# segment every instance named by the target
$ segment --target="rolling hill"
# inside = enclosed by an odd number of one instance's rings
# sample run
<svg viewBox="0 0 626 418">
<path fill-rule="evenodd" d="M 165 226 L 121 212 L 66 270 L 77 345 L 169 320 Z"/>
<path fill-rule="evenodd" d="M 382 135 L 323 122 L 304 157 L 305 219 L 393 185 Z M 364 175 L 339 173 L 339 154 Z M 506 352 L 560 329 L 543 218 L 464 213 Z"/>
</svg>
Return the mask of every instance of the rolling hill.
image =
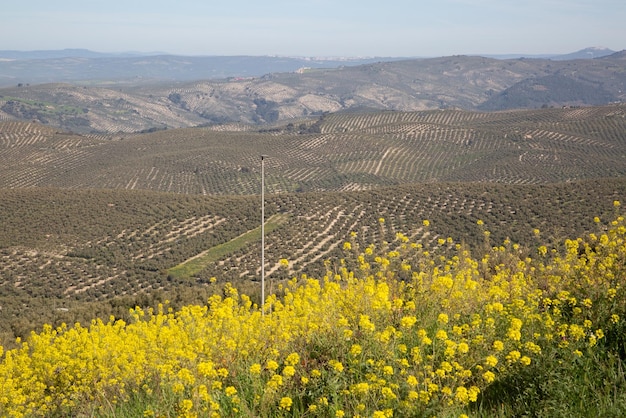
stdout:
<svg viewBox="0 0 626 418">
<path fill-rule="evenodd" d="M 394 279 L 422 294 L 438 290 L 443 299 L 409 304 L 394 296 L 389 312 L 399 326 L 426 304 L 435 309 L 423 316 L 444 324 L 440 308 L 478 284 L 469 277 L 492 280 L 493 302 L 522 289 L 540 272 L 529 303 L 551 322 L 542 336 L 563 348 L 571 368 L 552 376 L 553 382 L 576 368 L 588 382 L 588 371 L 604 364 L 595 356 L 580 370 L 582 358 L 568 343 L 583 335 L 581 350 L 606 340 L 622 355 L 620 311 L 615 311 L 619 257 L 614 251 L 626 196 L 626 106 L 623 101 L 624 52 L 583 61 L 513 60 L 461 57 L 380 63 L 351 68 L 320 69 L 237 80 L 158 84 L 143 83 L 23 85 L 0 91 L 0 351 L 8 364 L 25 364 L 10 349 L 21 345 L 23 354 L 44 346 L 42 400 L 49 400 L 69 352 L 64 348 L 57 360 L 50 361 L 49 341 L 91 323 L 110 319 L 116 339 L 131 319 L 130 307 L 169 313 L 167 323 L 186 319 L 172 312 L 194 303 L 190 311 L 213 312 L 223 325 L 237 305 L 224 303 L 227 313 L 211 301 L 233 294 L 233 286 L 255 303 L 261 303 L 261 277 L 265 278 L 267 294 L 288 300 L 287 279 L 347 277 L 355 270 L 381 278 L 381 286 Z M 587 392 L 606 391 L 606 399 L 614 398 L 619 363 L 607 356 L 606 372 Z M 518 296 L 502 310 L 502 329 L 517 349 L 519 340 L 510 334 L 515 320 L 510 307 L 528 313 Z M 526 379 L 531 386 L 564 364 L 556 351 L 546 350 L 554 366 L 536 362 L 539 378 Z M 264 266 L 261 255 L 260 154 L 265 161 Z M 573 316 L 582 324 L 555 339 L 553 318 Z M 79 366 L 67 368 L 67 388 L 73 388 L 78 375 L 93 363 L 89 348 Z M 570 276 L 576 293 L 580 283 L 594 283 L 575 297 L 568 291 L 543 292 Z M 485 336 L 494 329 L 489 320 L 499 302 L 485 306 L 484 314 L 471 315 L 472 327 L 485 317 Z M 484 345 L 482 330 L 461 336 L 467 347 Z M 45 324 L 60 328 L 38 342 L 34 335 Z M 127 413 L 153 414 L 143 401 L 144 386 L 136 392 L 142 406 Z M 581 307 L 596 309 L 605 322 L 591 321 Z M 361 296 L 344 300 L 361 309 Z M 111 359 L 110 344 L 103 344 L 103 356 Z M 449 331 L 460 336 L 466 332 L 456 325 Z M 512 350 L 501 362 L 509 369 Z M 83 380 L 89 388 L 101 376 Z M 524 388 L 516 378 L 504 384 Z M 424 288 L 423 276 L 437 278 Z M 406 345 L 396 346 L 405 360 Z M 492 396 L 501 399 L 502 391 L 497 387 Z M 588 235 L 589 246 L 576 239 Z M 26 376 L 18 365 L 15 377 Z M 4 385 L 12 390 L 14 379 Z"/>
<path fill-rule="evenodd" d="M 326 69 L 304 64 L 298 71 L 264 73 L 239 78 L 186 81 L 154 81 L 139 79 L 123 82 L 102 81 L 98 83 L 66 84 L 56 83 L 31 85 L 27 82 L 0 89 L 0 120 L 20 120 L 35 121 L 79 133 L 135 133 L 139 131 L 232 123 L 265 124 L 294 121 L 331 112 L 363 109 L 409 111 L 434 109 L 497 110 L 526 108 L 600 105 L 623 101 L 626 94 L 626 53 L 621 52 L 594 59 L 557 60 L 524 58 L 503 60 L 474 56 L 460 56 L 380 62 Z M 174 67 L 185 59 L 163 58 L 165 68 Z M 210 68 L 210 64 L 200 64 L 198 68 Z M 155 63 L 146 61 L 149 68 Z"/>
<path fill-rule="evenodd" d="M 0 189 L 0 216 L 3 228 L 0 234 L 0 339 L 6 347 L 15 336 L 23 336 L 42 323 L 87 322 L 96 316 L 106 318 L 112 314 L 125 319 L 129 307 L 154 305 L 167 299 L 174 307 L 190 303 L 204 303 L 210 294 L 218 292 L 227 280 L 258 301 L 260 269 L 259 196 L 223 197 L 122 190 L 69 190 L 42 188 Z M 283 280 L 306 273 L 313 277 L 322 277 L 327 268 L 336 269 L 338 260 L 344 257 L 343 243 L 351 239 L 355 251 L 372 243 L 388 242 L 390 250 L 399 245 L 397 233 L 402 233 L 430 247 L 440 247 L 441 239 L 478 249 L 485 245 L 501 245 L 508 238 L 530 253 L 537 240 L 532 231 L 536 228 L 541 231 L 541 242 L 554 242 L 599 228 L 593 221 L 595 215 L 608 222 L 614 215 L 613 201 L 626 197 L 626 181 L 622 178 L 544 185 L 516 185 L 461 183 L 413 184 L 360 192 L 309 193 L 272 195 L 267 197 L 266 278 L 270 292 Z M 219 256 L 205 259 L 205 264 L 188 275 L 177 271 L 176 267 L 211 252 Z M 492 237 L 486 242 L 477 220 L 483 220 Z M 288 268 L 281 265 L 282 258 L 289 260 Z M 423 219 L 430 220 L 430 227 L 423 226 Z"/>
<path fill-rule="evenodd" d="M 441 247 L 440 239 L 450 239 L 474 249 L 486 245 L 500 245 L 507 237 L 531 251 L 536 242 L 532 229 L 539 228 L 543 242 L 553 242 L 595 229 L 594 215 L 609 221 L 614 214 L 613 201 L 626 197 L 626 109 L 623 104 L 597 107 L 541 109 L 484 113 L 455 110 L 396 112 L 337 113 L 268 128 L 244 125 L 175 129 L 132 135 L 77 134 L 34 123 L 7 121 L 0 123 L 0 277 L 0 331 L 5 341 L 27 333 L 37 324 L 83 321 L 112 314 L 123 318 L 131 305 L 151 306 L 168 298 L 175 305 L 203 301 L 229 280 L 256 298 L 259 292 L 260 154 L 266 154 L 267 216 L 266 267 L 270 284 L 301 273 L 321 277 L 328 267 L 324 260 L 342 258 L 344 241 L 353 240 L 356 247 L 386 241 L 391 248 L 398 244 L 396 233 L 403 233 L 428 246 Z M 490 242 L 485 241 L 479 218 L 491 232 Z M 282 257 L 290 261 L 287 268 L 281 264 Z"/>
<path fill-rule="evenodd" d="M 361 190 L 416 182 L 457 181 L 539 184 L 605 177 L 623 177 L 626 172 L 626 105 L 568 109 L 546 109 L 489 113 L 448 110 L 410 112 L 335 113 L 311 120 L 263 129 L 245 126 L 176 129 L 137 135 L 77 135 L 34 123 L 0 122 L 0 188 L 38 187 L 128 189 L 138 189 L 191 194 L 258 194 L 260 181 L 260 154 L 267 154 L 266 184 L 269 193 Z"/>
</svg>

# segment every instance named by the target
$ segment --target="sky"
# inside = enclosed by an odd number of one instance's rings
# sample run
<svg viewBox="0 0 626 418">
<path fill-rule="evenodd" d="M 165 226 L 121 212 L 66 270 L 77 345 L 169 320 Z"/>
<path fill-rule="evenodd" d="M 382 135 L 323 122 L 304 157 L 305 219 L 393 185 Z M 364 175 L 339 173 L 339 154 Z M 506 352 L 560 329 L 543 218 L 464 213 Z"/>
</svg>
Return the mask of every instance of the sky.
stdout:
<svg viewBox="0 0 626 418">
<path fill-rule="evenodd" d="M 89 0 L 13 0 L 3 5 L 0 12 L 0 50 L 40 50 L 82 48 L 100 52 L 162 52 L 184 55 L 264 55 L 318 57 L 424 57 L 481 54 L 558 54 L 574 52 L 587 47 L 604 47 L 619 51 L 626 48 L 626 1 L 621 0 L 369 0 Z"/>
</svg>

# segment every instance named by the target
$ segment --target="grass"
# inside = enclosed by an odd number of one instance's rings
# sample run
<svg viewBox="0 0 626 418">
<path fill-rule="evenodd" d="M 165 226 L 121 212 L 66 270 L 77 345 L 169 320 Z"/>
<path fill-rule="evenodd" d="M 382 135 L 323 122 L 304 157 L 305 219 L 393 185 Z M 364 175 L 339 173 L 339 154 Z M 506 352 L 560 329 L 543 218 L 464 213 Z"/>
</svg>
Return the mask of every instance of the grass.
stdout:
<svg viewBox="0 0 626 418">
<path fill-rule="evenodd" d="M 588 353 L 573 362 L 565 362 L 557 356 L 544 355 L 531 367 L 496 383 L 484 392 L 472 409 L 476 416 L 486 418 L 503 417 L 623 417 L 626 410 L 626 380 L 624 376 L 624 360 L 606 347 Z"/>
<path fill-rule="evenodd" d="M 187 279 L 191 278 L 199 273 L 209 265 L 216 262 L 256 241 L 260 240 L 261 227 L 257 227 L 227 242 L 215 246 L 169 269 L 167 274 L 174 278 L 179 279 Z M 275 215 L 266 220 L 265 229 L 266 233 L 270 233 L 286 222 L 288 216 L 284 215 Z"/>
</svg>

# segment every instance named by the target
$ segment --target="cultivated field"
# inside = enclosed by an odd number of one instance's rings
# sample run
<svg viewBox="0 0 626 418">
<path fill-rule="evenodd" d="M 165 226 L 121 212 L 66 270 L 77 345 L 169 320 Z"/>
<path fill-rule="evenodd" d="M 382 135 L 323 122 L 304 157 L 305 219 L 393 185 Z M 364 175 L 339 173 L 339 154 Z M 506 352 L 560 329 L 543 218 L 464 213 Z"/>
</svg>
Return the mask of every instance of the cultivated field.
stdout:
<svg viewBox="0 0 626 418">
<path fill-rule="evenodd" d="M 37 124 L 11 121 L 0 123 L 0 188 L 55 187 L 70 189 L 103 188 L 107 189 L 148 190 L 201 195 L 254 194 L 260 191 L 260 154 L 266 154 L 266 184 L 268 193 L 363 190 L 415 182 L 464 181 L 515 184 L 543 184 L 606 177 L 620 177 L 626 175 L 626 105 L 488 113 L 459 111 L 389 112 L 350 114 L 330 114 L 315 120 L 261 130 L 189 128 L 126 136 L 82 135 L 70 134 Z"/>
<path fill-rule="evenodd" d="M 113 190 L 70 190 L 43 188 L 22 188 L 0 190 L 0 217 L 3 227 L 0 232 L 1 322 L 7 336 L 24 334 L 41 322 L 72 322 L 89 320 L 94 314 L 107 316 L 112 313 L 124 316 L 129 305 L 150 305 L 159 300 L 170 299 L 179 305 L 191 301 L 200 302 L 226 281 L 236 283 L 254 297 L 259 293 L 260 265 L 260 201 L 258 196 L 229 197 L 186 195 L 141 191 Z M 403 233 L 415 241 L 437 245 L 448 237 L 477 249 L 485 245 L 482 227 L 476 224 L 480 218 L 491 233 L 491 243 L 498 245 L 507 238 L 532 247 L 537 241 L 531 230 L 540 229 L 542 242 L 551 242 L 593 228 L 593 216 L 609 219 L 613 215 L 612 202 L 626 195 L 626 179 L 600 179 L 581 182 L 543 185 L 521 185 L 438 183 L 405 185 L 360 192 L 294 193 L 267 196 L 266 211 L 268 219 L 278 214 L 281 220 L 266 232 L 266 273 L 271 287 L 277 281 L 303 274 L 317 276 L 325 272 L 325 260 L 343 258 L 343 243 L 350 240 L 364 246 L 385 241 L 397 246 L 396 233 Z M 170 273 L 171 268 L 221 245 L 219 256 L 190 275 Z M 256 236 L 240 242 L 237 238 L 256 229 Z M 430 227 L 423 226 L 423 220 L 430 220 Z M 280 259 L 289 260 L 286 267 Z"/>
<path fill-rule="evenodd" d="M 504 416 L 532 404 L 533 415 L 544 416 L 566 391 L 568 399 L 601 399 L 602 405 L 562 413 L 605 416 L 626 403 L 612 394 L 621 392 L 625 309 L 623 301 L 624 229 L 620 203 L 626 201 L 626 105 L 485 113 L 454 110 L 411 112 L 336 113 L 262 129 L 240 123 L 198 128 L 172 129 L 140 134 L 75 134 L 28 121 L 0 120 L 0 387 L 0 414 L 41 413 L 117 416 L 152 416 L 218 412 L 228 415 L 299 416 L 317 410 L 318 416 L 364 413 L 382 417 L 394 412 L 408 416 L 477 411 L 489 416 L 497 410 Z M 260 158 L 265 153 L 265 273 L 269 303 L 261 314 Z M 271 330 L 272 340 L 250 336 L 262 329 Z M 323 392 L 308 396 L 308 381 Z M 567 388 L 570 376 L 580 376 Z"/>
<path fill-rule="evenodd" d="M 626 165 L 626 106 L 612 106 L 485 113 L 450 110 L 440 111 L 331 114 L 298 123 L 260 129 L 242 124 L 208 128 L 190 128 L 129 135 L 73 134 L 35 123 L 0 121 L 0 217 L 3 226 L 0 236 L 2 314 L 7 334 L 22 334 L 44 320 L 84 320 L 94 313 L 83 304 L 100 303 L 99 312 L 125 315 L 126 307 L 168 297 L 179 302 L 202 299 L 215 290 L 213 282 L 236 281 L 256 295 L 260 273 L 258 228 L 260 221 L 260 154 L 266 154 L 267 216 L 281 215 L 268 232 L 266 270 L 271 281 L 301 274 L 321 274 L 326 259 L 342 257 L 342 245 L 353 231 L 363 245 L 383 240 L 393 242 L 398 231 L 418 241 L 434 243 L 449 237 L 476 246 L 484 242 L 476 221 L 484 219 L 496 243 L 508 237 L 523 244 L 534 243 L 529 231 L 539 228 L 549 241 L 588 230 L 594 216 L 604 216 L 614 199 L 624 200 Z M 194 258 L 194 269 L 173 269 Z M 424 218 L 433 222 L 429 229 L 421 225 Z"/>
</svg>

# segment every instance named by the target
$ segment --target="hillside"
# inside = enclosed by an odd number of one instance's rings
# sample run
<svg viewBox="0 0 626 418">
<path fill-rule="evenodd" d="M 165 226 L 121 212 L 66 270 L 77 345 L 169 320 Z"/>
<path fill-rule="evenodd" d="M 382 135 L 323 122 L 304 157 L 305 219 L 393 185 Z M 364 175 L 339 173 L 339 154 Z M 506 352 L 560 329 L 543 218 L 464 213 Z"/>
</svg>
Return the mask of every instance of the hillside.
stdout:
<svg viewBox="0 0 626 418">
<path fill-rule="evenodd" d="M 439 415 L 430 402 L 448 415 L 511 416 L 523 409 L 539 417 L 564 410 L 563 416 L 620 416 L 625 404 L 623 372 L 626 303 L 622 284 L 625 251 L 623 205 L 626 201 L 626 52 L 602 58 L 559 62 L 540 59 L 494 60 L 478 57 L 454 57 L 267 75 L 260 78 L 163 84 L 133 83 L 81 86 L 68 84 L 26 85 L 0 90 L 0 392 L 0 415 L 109 416 L 169 416 L 216 411 L 229 416 L 305 416 L 372 415 Z M 261 310 L 261 277 L 265 279 L 266 305 Z M 261 203 L 265 236 L 261 238 Z"/>
<path fill-rule="evenodd" d="M 600 105 L 623 101 L 626 94 L 626 55 L 622 52 L 594 59 L 557 60 L 543 59 L 513 59 L 501 60 L 481 57 L 463 56 L 380 62 L 326 69 L 304 63 L 299 71 L 274 72 L 221 80 L 205 78 L 200 81 L 154 81 L 139 79 L 134 81 L 73 84 L 33 84 L 25 82 L 0 89 L 0 120 L 14 119 L 35 121 L 80 133 L 128 133 L 149 130 L 230 123 L 271 124 L 280 121 L 292 121 L 331 112 L 368 109 L 406 111 L 435 109 L 496 110 L 527 108 Z M 185 59 L 179 58 L 163 66 L 176 66 Z"/>
<path fill-rule="evenodd" d="M 61 82 L 90 84 L 97 83 L 130 83 L 137 84 L 162 81 L 177 82 L 214 79 L 225 79 L 231 77 L 259 77 L 271 73 L 292 72 L 307 68 L 334 68 L 367 64 L 379 62 L 390 62 L 409 59 L 400 57 L 300 57 L 278 56 L 178 56 L 161 52 L 145 53 L 138 52 L 116 53 L 105 53 L 82 49 L 65 49 L 61 50 L 38 50 L 32 51 L 0 50 L 0 87 L 30 84 L 57 83 Z M 591 59 L 610 55 L 616 52 L 606 48 L 592 47 L 564 55 L 544 55 L 538 56 L 518 54 L 496 55 L 490 57 L 502 59 L 535 58 L 558 60 Z"/>
<path fill-rule="evenodd" d="M 78 49 L 50 51 L 0 51 L 0 86 L 5 87 L 20 84 L 67 83 L 86 84 L 142 84 L 160 82 L 186 82 L 200 80 L 252 77 L 258 77 L 271 73 L 296 71 L 302 68 L 333 68 L 366 64 L 383 61 L 395 61 L 401 59 L 392 57 L 346 58 L 259 56 L 181 56 L 162 53 L 131 53 L 125 54 L 103 53 Z"/>
<path fill-rule="evenodd" d="M 626 175 L 626 105 L 569 109 L 547 109 L 486 113 L 451 110 L 414 112 L 341 113 L 327 115 L 312 121 L 259 130 L 249 126 L 233 126 L 230 131 L 211 128 L 192 128 L 160 131 L 139 135 L 76 135 L 38 124 L 19 122 L 0 122 L 0 188 L 41 187 L 57 187 L 71 189 L 107 189 L 146 190 L 192 194 L 259 194 L 260 176 L 260 154 L 266 154 L 266 186 L 268 193 L 362 190 L 416 182 L 457 181 L 490 182 L 517 184 L 540 184 L 606 177 L 622 177 Z"/>
<path fill-rule="evenodd" d="M 95 316 L 107 318 L 111 313 L 124 318 L 130 305 L 151 306 L 168 298 L 175 306 L 191 302 L 202 303 L 226 281 L 231 281 L 246 293 L 258 299 L 260 270 L 259 196 L 237 197 L 199 196 L 123 190 L 72 190 L 27 188 L 0 190 L 0 269 L 3 280 L 0 285 L 0 330 L 6 342 L 42 323 L 88 321 Z M 451 238 L 475 248 L 485 244 L 482 227 L 476 224 L 480 218 L 491 233 L 490 242 L 498 246 L 507 238 L 531 247 L 537 242 L 531 231 L 540 229 L 542 242 L 551 242 L 594 229 L 593 216 L 611 220 L 614 213 L 613 202 L 626 196 L 626 181 L 622 179 L 601 179 L 592 181 L 547 185 L 516 185 L 443 183 L 399 186 L 361 192 L 283 194 L 267 196 L 266 270 L 269 289 L 279 280 L 305 273 L 318 277 L 326 270 L 325 260 L 343 258 L 343 242 L 352 240 L 362 246 L 386 240 L 392 249 L 398 244 L 396 233 L 404 233 L 413 240 L 438 246 L 438 239 Z M 174 274 L 172 267 L 221 246 L 220 254 L 189 276 Z M 251 233 L 251 240 L 236 241 L 244 233 Z M 289 261 L 289 267 L 281 267 L 283 257 Z M 423 219 L 430 220 L 430 227 L 423 226 Z"/>
<path fill-rule="evenodd" d="M 5 338 L 24 334 L 41 322 L 84 321 L 94 316 L 125 315 L 130 305 L 151 306 L 168 298 L 176 305 L 203 301 L 227 280 L 237 283 L 247 294 L 259 295 L 260 154 L 266 155 L 267 272 L 270 282 L 301 274 L 323 275 L 325 260 L 342 258 L 344 241 L 351 239 L 362 245 L 386 240 L 393 247 L 398 232 L 434 246 L 447 237 L 475 248 L 485 244 L 483 232 L 476 222 L 483 219 L 495 246 L 509 238 L 531 248 L 537 242 L 532 232 L 537 227 L 544 243 L 594 230 L 594 215 L 608 220 L 614 213 L 613 200 L 626 200 L 626 106 L 613 105 L 568 109 L 544 109 L 488 113 L 447 110 L 407 112 L 335 113 L 312 120 L 260 129 L 244 125 L 167 130 L 135 135 L 73 134 L 39 124 L 13 121 L 0 123 L 0 275 L 0 316 Z M 284 257 L 290 262 L 288 268 L 280 264 Z"/>
</svg>

